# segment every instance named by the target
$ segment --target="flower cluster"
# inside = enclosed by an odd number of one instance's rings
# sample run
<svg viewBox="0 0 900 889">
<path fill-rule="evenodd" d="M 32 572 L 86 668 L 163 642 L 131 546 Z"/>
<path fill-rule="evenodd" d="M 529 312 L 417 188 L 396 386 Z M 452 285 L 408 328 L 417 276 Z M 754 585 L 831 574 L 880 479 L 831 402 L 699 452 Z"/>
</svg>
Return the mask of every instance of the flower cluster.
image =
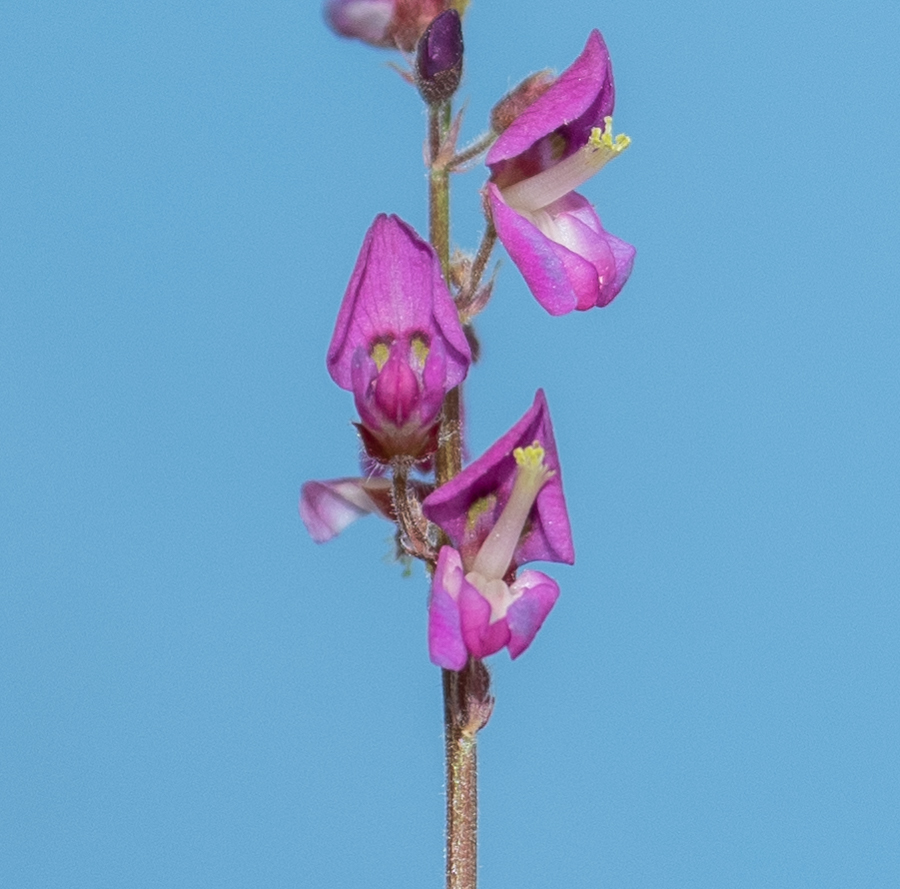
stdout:
<svg viewBox="0 0 900 889">
<path fill-rule="evenodd" d="M 610 304 L 631 274 L 635 248 L 606 231 L 591 203 L 575 190 L 627 147 L 629 139 L 611 131 L 615 92 L 609 52 L 599 32 L 593 30 L 577 60 L 558 77 L 542 71 L 526 79 L 494 106 L 488 133 L 467 149 L 455 149 L 461 118 L 451 119 L 449 103 L 462 78 L 462 15 L 466 2 L 445 0 L 328 0 L 324 14 L 335 31 L 379 47 L 400 48 L 414 61 L 406 80 L 416 85 L 432 116 L 428 159 L 435 182 L 484 154 L 488 174 L 483 190 L 487 234 L 475 255 L 439 253 L 397 216 L 379 215 L 369 228 L 340 307 L 327 358 L 328 371 L 338 386 L 353 393 L 366 475 L 308 482 L 301 489 L 300 514 L 313 540 L 324 543 L 362 515 L 376 513 L 395 523 L 400 550 L 427 563 L 432 576 L 427 635 L 430 660 L 448 671 L 459 671 L 505 647 L 514 659 L 527 649 L 560 595 L 557 583 L 541 571 L 521 567 L 532 561 L 574 563 L 574 551 L 556 445 L 545 394 L 539 390 L 528 412 L 483 454 L 462 469 L 453 465 L 461 460 L 459 390 L 478 352 L 472 322 L 489 300 L 493 284 L 480 281 L 496 238 L 503 244 L 537 301 L 553 316 Z"/>
</svg>

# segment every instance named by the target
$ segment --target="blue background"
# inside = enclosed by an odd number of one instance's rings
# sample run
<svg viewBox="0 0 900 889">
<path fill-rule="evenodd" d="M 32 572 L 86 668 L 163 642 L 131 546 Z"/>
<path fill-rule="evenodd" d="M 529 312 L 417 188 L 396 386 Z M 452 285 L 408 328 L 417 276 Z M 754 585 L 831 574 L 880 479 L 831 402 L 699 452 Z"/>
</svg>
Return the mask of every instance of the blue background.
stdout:
<svg viewBox="0 0 900 889">
<path fill-rule="evenodd" d="M 424 230 L 423 115 L 415 94 L 385 64 L 387 55 L 330 35 L 315 4 L 13 0 L 2 12 L 0 75 L 0 884 L 12 887 L 442 886 L 443 779 L 440 680 L 425 651 L 426 578 L 389 562 L 391 526 L 371 517 L 323 548 L 308 540 L 295 510 L 302 480 L 356 474 L 352 398 L 329 381 L 323 361 L 337 309 L 365 230 L 377 212 L 395 212 Z M 525 411 L 539 385 L 549 393 L 576 540 L 577 565 L 551 567 L 563 596 L 532 648 L 517 662 L 493 658 L 497 711 L 481 738 L 481 877 L 484 887 L 831 887 L 900 885 L 898 401 L 899 5 L 886 2 L 570 3 L 474 1 L 467 21 L 466 138 L 477 135 L 494 100 L 531 70 L 569 65 L 595 25 L 610 45 L 618 90 L 616 124 L 635 144 L 584 188 L 610 230 L 639 247 L 633 279 L 610 308 L 553 320 L 539 309 L 508 259 L 479 328 L 486 355 L 466 386 L 472 452 L 485 448 Z M 471 249 L 480 232 L 477 170 L 457 180 L 455 239 Z"/>
</svg>

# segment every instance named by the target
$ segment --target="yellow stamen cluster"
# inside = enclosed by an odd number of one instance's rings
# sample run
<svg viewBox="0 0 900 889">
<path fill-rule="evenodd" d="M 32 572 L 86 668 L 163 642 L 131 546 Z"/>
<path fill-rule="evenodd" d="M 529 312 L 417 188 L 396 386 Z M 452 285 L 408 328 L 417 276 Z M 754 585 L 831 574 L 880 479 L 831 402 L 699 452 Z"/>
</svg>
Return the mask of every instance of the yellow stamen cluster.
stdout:
<svg viewBox="0 0 900 889">
<path fill-rule="evenodd" d="M 513 449 L 513 456 L 520 470 L 521 484 L 533 487 L 535 494 L 548 479 L 554 476 L 555 472 L 544 464 L 545 450 L 536 439 L 530 446 Z"/>
<path fill-rule="evenodd" d="M 587 140 L 578 151 L 538 173 L 502 189 L 503 200 L 511 207 L 523 213 L 535 213 L 571 192 L 593 176 L 607 163 L 627 148 L 631 141 L 627 135 L 621 134 L 613 137 L 611 115 L 604 118 L 604 128 L 594 127 Z"/>
<path fill-rule="evenodd" d="M 614 155 L 619 154 L 631 144 L 631 139 L 622 132 L 613 138 L 612 124 L 613 120 L 611 116 L 607 116 L 604 120 L 605 129 L 593 128 L 589 137 L 587 147 L 593 151 L 605 150 Z"/>
<path fill-rule="evenodd" d="M 538 468 L 543 462 L 545 451 L 537 440 L 531 446 L 515 448 L 513 452 L 514 457 L 518 466 L 522 468 Z"/>
</svg>

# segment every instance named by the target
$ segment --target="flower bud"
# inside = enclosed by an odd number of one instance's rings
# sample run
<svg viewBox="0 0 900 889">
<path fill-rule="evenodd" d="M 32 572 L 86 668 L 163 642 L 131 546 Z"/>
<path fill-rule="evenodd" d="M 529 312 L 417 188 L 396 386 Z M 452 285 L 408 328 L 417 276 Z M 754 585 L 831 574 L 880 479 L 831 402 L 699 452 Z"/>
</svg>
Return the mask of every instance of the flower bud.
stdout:
<svg viewBox="0 0 900 889">
<path fill-rule="evenodd" d="M 416 81 L 419 91 L 426 103 L 434 105 L 449 99 L 458 87 L 462 76 L 463 58 L 463 40 L 461 19 L 456 9 L 448 9 L 435 18 L 427 28 L 418 43 L 416 55 Z"/>
<path fill-rule="evenodd" d="M 395 11 L 395 0 L 327 0 L 324 10 L 324 16 L 329 26 L 339 35 L 349 38 L 357 39 L 375 46 L 389 47 L 393 46 L 393 39 L 389 32 L 389 27 Z"/>
<path fill-rule="evenodd" d="M 414 51 L 419 40 L 430 24 L 443 12 L 451 8 L 456 8 L 462 15 L 469 0 L 396 0 L 395 14 L 391 24 L 391 35 L 395 46 L 402 51 L 410 53 Z"/>
</svg>

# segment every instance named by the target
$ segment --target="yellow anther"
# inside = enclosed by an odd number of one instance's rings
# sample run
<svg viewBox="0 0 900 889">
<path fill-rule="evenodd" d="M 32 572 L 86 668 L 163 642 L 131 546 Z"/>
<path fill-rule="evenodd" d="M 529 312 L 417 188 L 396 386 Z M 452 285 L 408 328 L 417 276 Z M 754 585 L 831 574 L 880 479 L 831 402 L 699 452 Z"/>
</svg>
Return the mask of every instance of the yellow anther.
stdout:
<svg viewBox="0 0 900 889">
<path fill-rule="evenodd" d="M 524 469 L 539 469 L 543 464 L 543 459 L 545 455 L 545 450 L 536 439 L 531 446 L 515 448 L 513 454 L 518 466 Z"/>
<path fill-rule="evenodd" d="M 513 454 L 519 469 L 515 483 L 516 487 L 522 486 L 522 490 L 530 490 L 532 498 L 548 479 L 552 478 L 557 473 L 544 463 L 545 451 L 539 441 L 535 440 L 531 446 L 515 448 Z"/>
<path fill-rule="evenodd" d="M 389 357 L 389 347 L 384 343 L 379 342 L 374 345 L 371 351 L 371 357 L 375 364 L 379 372 L 380 372 L 386 363 Z"/>
<path fill-rule="evenodd" d="M 494 508 L 496 501 L 496 495 L 488 495 L 479 499 L 472 503 L 467 512 L 467 531 L 472 532 L 475 528 L 480 517 L 489 512 Z"/>
<path fill-rule="evenodd" d="M 420 336 L 414 336 L 411 341 L 411 348 L 414 355 L 420 366 L 424 366 L 426 360 L 430 350 L 430 348 L 426 340 Z"/>
</svg>

